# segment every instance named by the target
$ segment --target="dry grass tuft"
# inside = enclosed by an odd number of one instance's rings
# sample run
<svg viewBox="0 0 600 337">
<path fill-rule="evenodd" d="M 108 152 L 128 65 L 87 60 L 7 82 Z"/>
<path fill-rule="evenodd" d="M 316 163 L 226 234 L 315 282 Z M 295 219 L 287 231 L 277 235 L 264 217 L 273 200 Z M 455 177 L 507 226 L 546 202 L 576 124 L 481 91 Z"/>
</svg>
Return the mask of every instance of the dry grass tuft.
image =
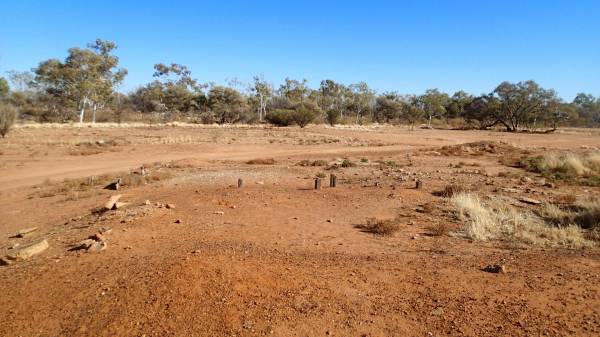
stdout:
<svg viewBox="0 0 600 337">
<path fill-rule="evenodd" d="M 303 160 L 299 162 L 298 161 L 297 165 L 306 167 L 309 166 L 327 166 L 328 164 L 328 162 L 324 160 L 316 160 L 312 161 L 308 160 Z"/>
<path fill-rule="evenodd" d="M 437 191 L 433 193 L 434 195 L 447 198 L 450 198 L 456 195 L 467 192 L 466 188 L 460 185 L 456 185 L 452 184 L 444 187 L 441 191 Z"/>
<path fill-rule="evenodd" d="M 600 186 L 600 153 L 577 154 L 573 153 L 560 154 L 554 153 L 550 153 L 545 155 L 532 157 L 523 157 L 518 162 L 518 166 L 524 168 L 529 171 L 538 173 L 548 178 L 576 182 L 585 185 L 596 186 Z"/>
<path fill-rule="evenodd" d="M 374 218 L 370 218 L 366 220 L 366 224 L 359 225 L 356 227 L 361 229 L 365 232 L 371 233 L 376 235 L 387 236 L 391 236 L 400 229 L 400 227 L 398 219 L 394 219 L 382 220 Z"/>
<path fill-rule="evenodd" d="M 246 164 L 253 165 L 273 165 L 275 164 L 275 160 L 272 158 L 260 158 L 258 159 L 253 159 L 246 162 Z"/>
<path fill-rule="evenodd" d="M 426 228 L 432 236 L 446 236 L 450 233 L 450 229 L 449 225 L 445 222 L 438 222 Z"/>
<path fill-rule="evenodd" d="M 482 202 L 476 195 L 462 193 L 451 198 L 451 203 L 456 207 L 458 218 L 465 222 L 462 231 L 463 235 L 474 240 L 486 241 L 491 240 L 499 240 L 539 246 L 551 246 L 575 248 L 594 246 L 593 242 L 586 238 L 584 229 L 576 224 L 570 223 L 559 225 L 548 222 L 542 217 L 527 211 L 520 211 L 510 205 L 508 201 L 503 199 L 493 199 L 486 203 Z M 560 217 L 561 213 L 555 208 L 547 206 L 546 211 L 548 215 Z"/>
</svg>

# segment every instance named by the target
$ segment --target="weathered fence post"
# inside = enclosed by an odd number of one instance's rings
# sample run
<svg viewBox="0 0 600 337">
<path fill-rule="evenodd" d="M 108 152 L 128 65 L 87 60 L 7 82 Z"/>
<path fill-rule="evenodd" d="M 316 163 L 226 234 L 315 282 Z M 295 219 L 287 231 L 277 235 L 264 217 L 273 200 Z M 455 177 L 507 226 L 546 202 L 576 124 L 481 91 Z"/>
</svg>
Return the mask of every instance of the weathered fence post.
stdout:
<svg viewBox="0 0 600 337">
<path fill-rule="evenodd" d="M 337 183 L 337 176 L 333 174 L 331 174 L 330 177 L 330 187 L 335 188 Z"/>
<path fill-rule="evenodd" d="M 243 185 L 243 180 L 240 178 L 239 177 L 237 184 L 238 188 L 241 188 Z"/>
<path fill-rule="evenodd" d="M 319 178 L 315 178 L 315 181 L 314 186 L 315 190 L 317 190 L 321 189 L 321 179 Z"/>
<path fill-rule="evenodd" d="M 415 188 L 418 189 L 422 189 L 423 182 L 419 179 L 417 179 L 415 184 Z"/>
</svg>

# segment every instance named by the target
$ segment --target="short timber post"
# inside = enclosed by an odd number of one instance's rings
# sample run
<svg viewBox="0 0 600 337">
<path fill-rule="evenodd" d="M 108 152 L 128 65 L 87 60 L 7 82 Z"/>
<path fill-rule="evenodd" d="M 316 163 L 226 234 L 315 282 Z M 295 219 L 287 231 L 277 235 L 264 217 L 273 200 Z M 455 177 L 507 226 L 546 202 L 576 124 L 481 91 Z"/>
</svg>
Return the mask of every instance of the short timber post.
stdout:
<svg viewBox="0 0 600 337">
<path fill-rule="evenodd" d="M 315 178 L 315 181 L 314 186 L 315 190 L 317 190 L 321 189 L 321 179 L 319 178 Z"/>
<path fill-rule="evenodd" d="M 333 174 L 331 174 L 330 177 L 330 187 L 335 188 L 337 183 L 337 176 Z"/>
<path fill-rule="evenodd" d="M 422 189 L 423 182 L 419 179 L 417 179 L 415 184 L 415 188 L 418 189 Z"/>
</svg>

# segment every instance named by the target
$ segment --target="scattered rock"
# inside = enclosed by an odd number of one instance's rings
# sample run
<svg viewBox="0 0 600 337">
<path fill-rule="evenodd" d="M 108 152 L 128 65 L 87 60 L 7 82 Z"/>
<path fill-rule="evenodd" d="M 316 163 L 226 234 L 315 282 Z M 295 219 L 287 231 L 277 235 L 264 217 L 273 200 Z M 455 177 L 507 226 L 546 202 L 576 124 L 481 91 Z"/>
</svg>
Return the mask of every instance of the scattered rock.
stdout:
<svg viewBox="0 0 600 337">
<path fill-rule="evenodd" d="M 27 228 L 19 230 L 13 237 L 19 238 L 23 238 L 27 236 L 38 229 L 38 227 L 30 227 L 32 228 Z"/>
<path fill-rule="evenodd" d="M 151 204 L 150 200 L 146 200 L 144 203 L 144 205 L 151 205 Z"/>
<path fill-rule="evenodd" d="M 98 252 L 106 249 L 107 247 L 107 242 L 105 241 L 100 241 L 102 242 L 96 241 L 95 241 L 87 248 L 87 252 Z"/>
<path fill-rule="evenodd" d="M 438 307 L 434 309 L 431 312 L 431 314 L 435 316 L 439 316 L 443 315 L 444 311 L 442 307 Z"/>
<path fill-rule="evenodd" d="M 224 211 L 214 211 L 213 214 L 220 215 L 224 215 L 225 214 Z"/>
<path fill-rule="evenodd" d="M 522 197 L 518 200 L 524 203 L 535 205 L 538 205 L 542 203 L 541 201 L 535 199 L 524 197 Z"/>
<path fill-rule="evenodd" d="M 179 223 L 183 222 L 179 219 L 177 219 L 173 222 L 179 224 Z"/>
<path fill-rule="evenodd" d="M 0 265 L 8 265 L 14 262 L 28 259 L 35 255 L 40 254 L 50 247 L 46 239 L 24 246 L 6 255 L 4 258 L 0 259 Z"/>
<path fill-rule="evenodd" d="M 519 189 L 511 188 L 503 188 L 501 189 L 503 192 L 510 193 L 518 193 L 519 191 Z"/>
<path fill-rule="evenodd" d="M 481 270 L 489 273 L 505 273 L 507 272 L 507 268 L 503 265 L 499 265 L 495 264 L 496 265 L 489 265 Z"/>
<path fill-rule="evenodd" d="M 521 181 L 525 183 L 532 183 L 533 181 L 530 177 L 524 176 L 522 178 L 521 176 Z"/>
<path fill-rule="evenodd" d="M 164 206 L 168 209 L 175 209 L 176 207 L 175 205 L 171 203 L 168 203 Z"/>
</svg>

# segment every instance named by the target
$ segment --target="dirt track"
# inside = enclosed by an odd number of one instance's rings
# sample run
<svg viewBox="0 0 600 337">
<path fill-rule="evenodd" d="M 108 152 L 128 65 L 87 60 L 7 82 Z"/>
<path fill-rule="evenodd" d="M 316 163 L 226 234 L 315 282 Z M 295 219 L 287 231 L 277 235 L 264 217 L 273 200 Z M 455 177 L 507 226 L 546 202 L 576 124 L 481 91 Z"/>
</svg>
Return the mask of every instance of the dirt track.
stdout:
<svg viewBox="0 0 600 337">
<path fill-rule="evenodd" d="M 284 129 L 145 128 L 141 129 L 21 129 L 1 145 L 0 166 L 0 249 L 3 256 L 11 245 L 47 238 L 52 248 L 29 260 L 0 268 L 0 336 L 12 336 L 502 336 L 596 336 L 600 334 L 600 252 L 597 248 L 583 250 L 519 248 L 501 242 L 479 243 L 452 236 L 431 236 L 430 226 L 443 221 L 454 230 L 460 226 L 444 199 L 431 194 L 453 180 L 483 193 L 492 193 L 498 187 L 534 188 L 537 198 L 557 198 L 563 195 L 600 195 L 600 189 L 563 186 L 553 190 L 519 183 L 518 179 L 497 177 L 497 172 L 519 170 L 500 165 L 498 156 L 439 156 L 439 146 L 484 140 L 501 140 L 518 147 L 540 152 L 550 149 L 581 149 L 600 145 L 600 136 L 581 132 L 547 135 L 384 128 L 376 131 L 328 129 L 314 126 L 306 130 Z M 175 161 L 164 168 L 173 176 L 147 185 L 126 187 L 119 191 L 129 206 L 99 215 L 89 212 L 115 193 L 97 187 L 74 194 L 67 192 L 39 197 L 66 178 L 77 178 L 136 169 L 142 164 Z M 358 163 L 365 157 L 369 162 L 337 171 L 340 187 L 312 190 L 313 176 L 325 168 L 296 166 L 301 159 L 332 161 L 344 156 Z M 402 220 L 401 230 L 392 237 L 379 237 L 357 228 L 369 217 L 390 218 L 398 216 Z M 109 249 L 96 253 L 69 251 L 70 246 L 107 226 L 113 231 L 106 235 Z M 32 236 L 24 239 L 8 238 L 21 228 L 40 227 Z M 506 264 L 505 274 L 491 274 L 480 270 L 488 264 Z M 275 158 L 275 165 L 246 165 L 245 161 L 256 158 Z M 381 170 L 378 160 L 397 162 L 398 168 Z M 82 143 L 115 140 L 112 146 L 81 145 Z M 414 189 L 414 176 L 425 181 L 424 190 Z M 449 166 L 461 162 L 478 164 L 460 170 Z M 244 178 L 244 188 L 235 186 L 238 177 Z M 172 210 L 161 206 L 168 202 L 176 205 Z"/>
</svg>

